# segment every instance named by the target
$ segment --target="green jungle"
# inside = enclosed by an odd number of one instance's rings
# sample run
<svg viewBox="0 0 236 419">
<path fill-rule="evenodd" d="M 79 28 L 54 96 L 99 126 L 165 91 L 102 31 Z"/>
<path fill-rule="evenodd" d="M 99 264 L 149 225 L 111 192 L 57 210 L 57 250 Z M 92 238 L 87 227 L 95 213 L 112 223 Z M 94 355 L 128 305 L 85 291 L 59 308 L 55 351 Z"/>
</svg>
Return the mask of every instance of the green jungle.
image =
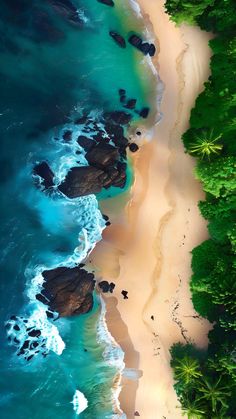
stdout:
<svg viewBox="0 0 236 419">
<path fill-rule="evenodd" d="M 203 217 L 208 221 L 209 238 L 192 251 L 192 269 L 193 273 L 190 284 L 193 304 L 197 312 L 212 323 L 213 328 L 209 333 L 209 345 L 206 351 L 200 350 L 190 343 L 176 344 L 171 348 L 172 364 L 175 381 L 175 388 L 184 413 L 190 419 L 219 419 L 236 418 L 236 222 L 236 93 L 235 89 L 236 81 L 236 2 L 232 0 L 167 0 L 165 5 L 167 13 L 177 25 L 184 23 L 200 26 L 203 30 L 213 32 L 214 36 L 210 43 L 212 51 L 211 65 L 211 75 L 205 85 L 205 90 L 199 95 L 191 112 L 190 127 L 183 135 L 183 140 L 186 151 L 196 158 L 196 166 L 195 175 L 201 182 L 206 195 L 205 201 L 199 202 L 199 208 Z"/>
</svg>

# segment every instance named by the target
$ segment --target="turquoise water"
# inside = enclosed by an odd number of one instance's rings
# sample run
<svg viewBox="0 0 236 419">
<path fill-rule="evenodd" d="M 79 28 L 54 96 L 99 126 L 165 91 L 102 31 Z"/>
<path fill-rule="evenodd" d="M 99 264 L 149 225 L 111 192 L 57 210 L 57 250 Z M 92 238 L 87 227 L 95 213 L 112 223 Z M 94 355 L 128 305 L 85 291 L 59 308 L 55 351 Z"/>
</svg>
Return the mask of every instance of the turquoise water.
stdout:
<svg viewBox="0 0 236 419">
<path fill-rule="evenodd" d="M 143 56 L 128 45 L 125 50 L 118 47 L 108 35 L 109 30 L 115 30 L 125 35 L 142 28 L 142 21 L 137 19 L 125 0 L 117 1 L 115 9 L 107 7 L 94 0 L 73 0 L 81 20 L 79 25 L 68 22 L 47 0 L 3 0 L 1 4 L 0 31 L 1 40 L 0 53 L 0 92 L 1 168 L 0 192 L 1 196 L 1 230 L 0 333 L 0 361 L 1 365 L 0 384 L 0 416 L 5 419 L 61 419 L 78 418 L 71 403 L 76 390 L 82 391 L 88 401 L 88 407 L 79 417 L 92 419 L 109 418 L 113 413 L 111 388 L 115 373 L 116 363 L 111 364 L 104 358 L 105 342 L 98 342 L 98 329 L 101 303 L 97 301 L 92 312 L 77 318 L 53 321 L 46 318 L 44 306 L 34 298 L 40 286 L 41 271 L 59 266 L 73 266 L 83 260 L 101 236 L 105 224 L 96 197 L 92 195 L 71 200 L 58 193 L 46 194 L 35 185 L 36 179 L 32 178 L 33 165 L 45 159 L 54 171 L 57 185 L 63 179 L 70 167 L 87 164 L 83 154 L 76 154 L 76 139 L 83 127 L 73 125 L 72 119 L 84 112 L 98 118 L 100 112 L 120 109 L 118 89 L 125 88 L 128 96 L 136 98 L 138 108 L 148 106 L 152 88 L 153 76 L 143 62 Z M 4 324 L 13 315 L 22 316 L 22 320 L 40 329 L 45 339 L 48 356 L 42 357 L 40 353 L 28 362 L 16 356 L 16 347 L 9 345 Z M 61 141 L 63 130 L 73 129 L 73 140 L 69 145 Z M 120 191 L 111 189 L 105 193 L 113 195 Z"/>
</svg>

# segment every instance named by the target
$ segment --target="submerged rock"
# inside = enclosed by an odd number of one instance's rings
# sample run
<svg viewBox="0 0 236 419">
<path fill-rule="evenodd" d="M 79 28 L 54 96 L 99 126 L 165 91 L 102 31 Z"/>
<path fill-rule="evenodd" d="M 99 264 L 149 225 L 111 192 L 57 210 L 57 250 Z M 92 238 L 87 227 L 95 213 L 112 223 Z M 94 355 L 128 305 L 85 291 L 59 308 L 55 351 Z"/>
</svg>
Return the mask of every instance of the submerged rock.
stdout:
<svg viewBox="0 0 236 419">
<path fill-rule="evenodd" d="M 129 99 L 125 105 L 123 106 L 129 109 L 134 109 L 136 105 L 137 100 L 135 99 Z"/>
<path fill-rule="evenodd" d="M 77 7 L 69 0 L 48 0 L 49 2 L 52 6 L 55 11 L 65 19 L 68 23 L 73 24 L 80 27 L 83 26 L 84 22 L 83 21 L 80 17 L 78 13 Z"/>
<path fill-rule="evenodd" d="M 50 301 L 48 305 L 51 310 L 58 312 L 61 317 L 78 315 L 89 312 L 93 306 L 93 298 L 92 294 L 95 284 L 94 275 L 78 267 L 72 268 L 60 267 L 52 270 L 44 271 L 42 274 L 45 281 L 43 284 L 42 294 Z"/>
<path fill-rule="evenodd" d="M 114 1 L 112 0 L 96 0 L 99 2 L 108 6 L 112 6 L 113 8 L 114 4 Z"/>
<path fill-rule="evenodd" d="M 128 125 L 130 122 L 132 118 L 132 115 L 128 113 L 121 111 L 114 111 L 112 112 L 108 112 L 104 114 L 105 118 L 116 123 L 116 124 L 123 125 Z"/>
<path fill-rule="evenodd" d="M 114 31 L 110 31 L 109 34 L 118 45 L 122 48 L 126 48 L 126 42 L 125 40 L 121 35 Z"/>
</svg>

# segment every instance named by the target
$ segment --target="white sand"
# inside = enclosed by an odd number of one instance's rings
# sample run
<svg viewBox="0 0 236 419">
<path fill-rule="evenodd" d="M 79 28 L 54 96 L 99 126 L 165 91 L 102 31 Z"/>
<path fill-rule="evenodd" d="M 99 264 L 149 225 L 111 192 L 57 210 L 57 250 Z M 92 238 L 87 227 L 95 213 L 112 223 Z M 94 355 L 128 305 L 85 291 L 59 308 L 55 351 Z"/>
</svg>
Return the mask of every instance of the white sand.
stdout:
<svg viewBox="0 0 236 419">
<path fill-rule="evenodd" d="M 116 283 L 114 296 L 107 298 L 108 309 L 107 322 L 112 334 L 125 351 L 126 368 L 139 368 L 143 376 L 138 380 L 138 387 L 135 401 L 135 382 L 126 378 L 123 382 L 123 389 L 120 396 L 121 406 L 128 418 L 134 418 L 134 411 L 138 411 L 142 419 L 176 419 L 182 417 L 173 385 L 173 378 L 170 366 L 169 348 L 175 342 L 193 342 L 202 347 L 207 345 L 208 322 L 197 317 L 191 302 L 189 287 L 189 281 L 191 274 L 191 249 L 207 238 L 206 224 L 199 214 L 197 203 L 203 196 L 201 186 L 193 177 L 194 162 L 184 151 L 180 135 L 188 128 L 190 111 L 209 74 L 210 50 L 208 46 L 210 35 L 192 27 L 185 26 L 178 28 L 172 23 L 164 12 L 163 0 L 138 0 L 144 12 L 149 16 L 160 45 L 160 52 L 158 56 L 159 74 L 166 87 L 162 103 L 163 121 L 156 127 L 154 142 L 145 145 L 134 157 L 135 181 L 132 191 L 132 198 L 125 208 L 125 198 L 115 198 L 104 203 L 104 212 L 110 216 L 113 225 L 104 232 L 104 239 L 93 252 L 92 259 L 102 278 Z M 128 291 L 128 300 L 124 300 L 121 294 L 122 289 Z"/>
</svg>

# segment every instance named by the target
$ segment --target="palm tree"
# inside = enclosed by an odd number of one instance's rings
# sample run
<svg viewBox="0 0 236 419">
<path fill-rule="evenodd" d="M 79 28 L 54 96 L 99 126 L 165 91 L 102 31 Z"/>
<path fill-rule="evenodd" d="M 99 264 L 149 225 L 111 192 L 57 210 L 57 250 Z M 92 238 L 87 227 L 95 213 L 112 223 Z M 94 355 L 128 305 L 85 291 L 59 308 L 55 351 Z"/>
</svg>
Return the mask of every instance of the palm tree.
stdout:
<svg viewBox="0 0 236 419">
<path fill-rule="evenodd" d="M 183 402 L 184 404 L 182 407 L 182 416 L 188 415 L 187 416 L 187 418 L 190 419 L 202 419 L 206 418 L 206 413 L 204 407 L 201 406 L 198 401 L 192 401 L 187 400 L 187 402 Z"/>
<path fill-rule="evenodd" d="M 184 356 L 183 360 L 179 360 L 178 359 L 177 364 L 174 368 L 175 372 L 175 378 L 179 381 L 183 381 L 183 383 L 187 385 L 196 379 L 202 376 L 200 370 L 198 361 L 188 356 Z"/>
<path fill-rule="evenodd" d="M 217 136 L 214 135 L 213 130 L 212 130 L 208 133 L 205 131 L 203 132 L 201 137 L 196 137 L 196 141 L 194 143 L 190 144 L 190 148 L 189 150 L 191 154 L 195 154 L 202 158 L 208 157 L 207 158 L 209 159 L 211 155 L 215 154 L 219 154 L 223 147 L 223 145 L 218 143 L 219 139 L 222 137 L 222 133 Z"/>
<path fill-rule="evenodd" d="M 231 394 L 231 392 L 229 391 L 227 386 L 222 386 L 221 383 L 222 375 L 215 383 L 211 383 L 210 381 L 205 378 L 202 381 L 203 385 L 198 387 L 198 391 L 203 394 L 203 395 L 196 400 L 200 401 L 204 400 L 210 402 L 212 411 L 214 413 L 218 412 L 217 411 L 217 405 L 221 404 L 220 408 L 228 408 L 228 404 L 227 404 L 226 400 Z"/>
</svg>

